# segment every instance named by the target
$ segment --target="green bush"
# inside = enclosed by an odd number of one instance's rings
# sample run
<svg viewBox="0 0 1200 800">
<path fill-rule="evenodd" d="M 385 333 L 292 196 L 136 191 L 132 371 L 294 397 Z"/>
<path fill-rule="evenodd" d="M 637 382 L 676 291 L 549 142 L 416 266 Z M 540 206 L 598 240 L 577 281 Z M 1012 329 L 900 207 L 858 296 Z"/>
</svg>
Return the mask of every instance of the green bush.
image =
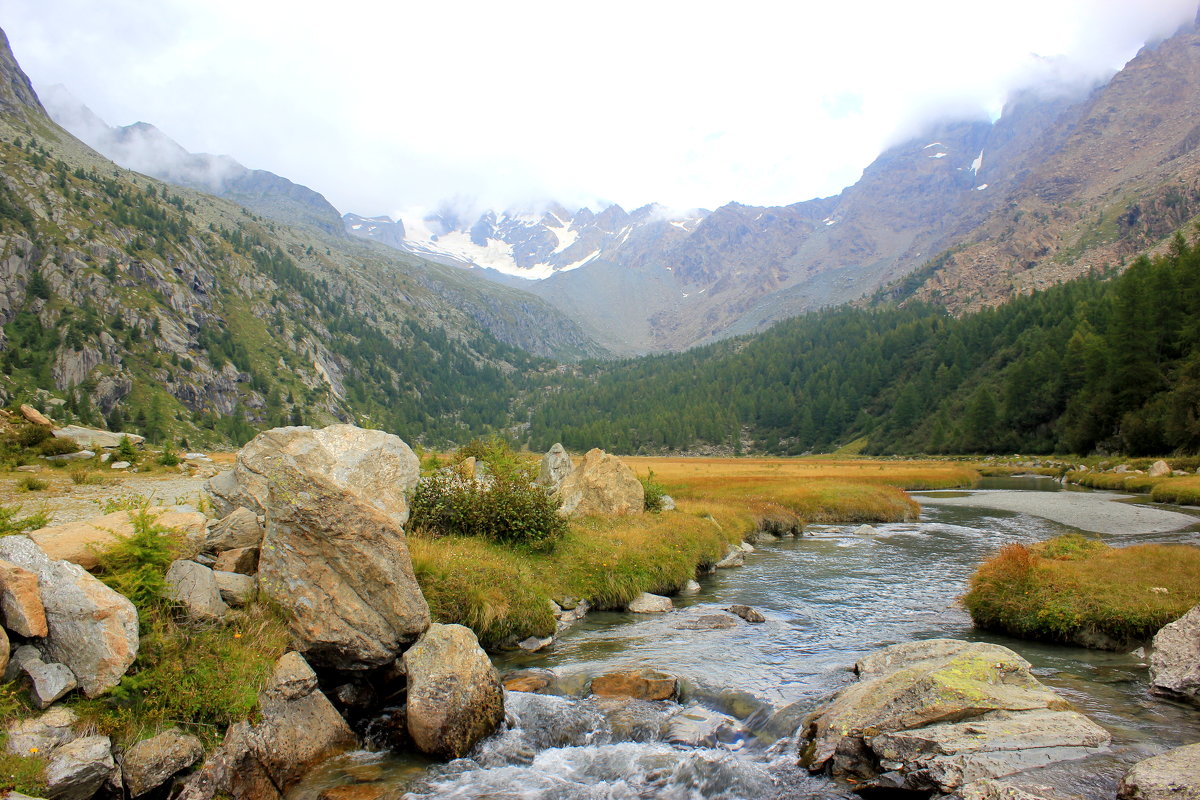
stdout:
<svg viewBox="0 0 1200 800">
<path fill-rule="evenodd" d="M 180 463 L 180 459 L 171 444 L 168 441 L 163 447 L 157 461 L 161 465 L 169 467 L 176 466 Z"/>
<path fill-rule="evenodd" d="M 20 427 L 12 436 L 13 442 L 18 446 L 24 448 L 31 448 L 46 440 L 51 438 L 51 433 L 50 429 L 43 426 L 30 424 Z"/>
<path fill-rule="evenodd" d="M 126 461 L 132 464 L 138 463 L 139 452 L 129 437 L 126 435 L 121 437 L 116 453 L 118 461 Z"/>
<path fill-rule="evenodd" d="M 39 442 L 34 448 L 40 455 L 58 455 L 77 452 L 80 450 L 79 446 L 69 439 L 50 437 Z"/>
<path fill-rule="evenodd" d="M 130 599 L 140 611 L 160 606 L 165 602 L 165 573 L 171 562 L 175 559 L 179 544 L 179 535 L 173 530 L 156 523 L 154 514 L 144 508 L 129 512 L 134 531 L 133 535 L 121 539 L 98 556 L 98 573 L 102 581 L 119 593 Z"/>
<path fill-rule="evenodd" d="M 528 479 L 496 474 L 483 481 L 463 476 L 452 469 L 422 479 L 414 491 L 411 502 L 410 526 L 435 535 L 476 536 L 503 543 L 526 545 L 540 549 L 549 548 L 566 533 L 566 521 L 558 514 L 556 501 L 544 488 L 533 485 Z"/>
<path fill-rule="evenodd" d="M 47 525 L 49 521 L 48 516 L 43 510 L 22 518 L 17 517 L 21 510 L 20 504 L 10 506 L 0 505 L 0 535 L 5 535 L 24 532 L 38 529 Z"/>
<path fill-rule="evenodd" d="M 664 485 L 656 481 L 653 470 L 649 470 L 648 475 L 644 478 L 639 476 L 639 480 L 643 486 L 644 492 L 644 510 L 650 512 L 657 513 L 662 510 L 663 500 L 666 495 L 666 489 Z"/>
<path fill-rule="evenodd" d="M 32 475 L 28 475 L 18 481 L 17 486 L 26 491 L 40 491 L 48 488 L 49 483 Z"/>
</svg>

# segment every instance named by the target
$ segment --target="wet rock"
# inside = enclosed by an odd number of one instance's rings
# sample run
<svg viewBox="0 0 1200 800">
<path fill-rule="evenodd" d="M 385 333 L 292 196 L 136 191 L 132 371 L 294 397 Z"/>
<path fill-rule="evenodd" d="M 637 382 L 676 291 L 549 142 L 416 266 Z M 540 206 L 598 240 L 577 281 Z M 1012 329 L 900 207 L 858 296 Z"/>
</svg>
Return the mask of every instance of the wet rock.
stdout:
<svg viewBox="0 0 1200 800">
<path fill-rule="evenodd" d="M 88 736 L 79 738 L 58 747 L 52 752 L 46 770 L 47 796 L 53 800 L 89 800 L 117 769 L 111 753 L 111 742 L 107 736 Z"/>
<path fill-rule="evenodd" d="M 626 606 L 626 610 L 635 613 L 665 613 L 674 610 L 673 602 L 667 597 L 643 592 Z"/>
<path fill-rule="evenodd" d="M 741 618 L 747 622 L 756 624 L 765 622 L 766 618 L 762 613 L 751 607 L 744 605 L 738 605 L 736 604 L 729 607 L 727 610 Z"/>
<path fill-rule="evenodd" d="M 540 651 L 549 646 L 554 642 L 554 637 L 546 637 L 542 638 L 534 636 L 530 636 L 518 643 L 518 649 L 531 653 Z"/>
<path fill-rule="evenodd" d="M 165 576 L 167 597 L 181 606 L 188 617 L 197 620 L 214 621 L 222 619 L 229 613 L 229 607 L 223 600 L 213 570 L 196 562 L 188 560 L 175 560 L 170 566 Z"/>
<path fill-rule="evenodd" d="M 571 459 L 560 443 L 555 443 L 543 457 L 536 482 L 540 486 L 544 486 L 555 492 L 559 490 L 564 480 L 574 469 Z"/>
<path fill-rule="evenodd" d="M 642 700 L 663 700 L 670 699 L 675 695 L 677 688 L 677 680 L 675 676 L 652 669 L 641 669 L 608 673 L 592 678 L 590 689 L 592 694 L 599 697 L 626 697 Z"/>
<path fill-rule="evenodd" d="M 25 665 L 24 670 L 31 683 L 31 699 L 37 708 L 45 709 L 77 687 L 76 678 L 68 667 L 59 663 L 46 663 L 39 660 Z"/>
<path fill-rule="evenodd" d="M 329 787 L 322 790 L 316 800 L 382 800 L 399 797 L 401 793 L 397 787 L 382 783 L 366 782 Z"/>
<path fill-rule="evenodd" d="M 691 596 L 699 593 L 702 587 L 696 580 L 688 580 L 686 584 L 680 589 L 679 594 L 683 596 Z"/>
<path fill-rule="evenodd" d="M 983 779 L 960 787 L 950 800 L 1079 800 L 1076 795 L 1064 795 L 1051 787 L 1039 785 L 1017 785 L 992 779 Z"/>
<path fill-rule="evenodd" d="M 739 546 L 743 553 L 750 553 L 755 552 L 755 546 L 747 542 L 742 542 Z"/>
<path fill-rule="evenodd" d="M 662 737 L 666 722 L 668 711 L 662 704 L 628 697 L 606 697 L 594 699 L 592 702 L 605 718 L 613 740 L 643 742 L 658 740 Z"/>
<path fill-rule="evenodd" d="M 407 444 L 396 435 L 340 424 L 317 430 L 306 427 L 277 428 L 260 433 L 238 452 L 235 469 L 225 475 L 210 480 L 207 487 L 220 513 L 227 514 L 240 505 L 257 514 L 267 513 L 269 486 L 277 482 L 282 470 L 299 478 L 298 485 L 316 479 L 353 495 L 388 516 L 400 527 L 407 522 L 409 513 L 406 495 L 419 481 L 419 461 Z"/>
<path fill-rule="evenodd" d="M 555 688 L 557 681 L 557 676 L 552 671 L 538 668 L 532 668 L 506 673 L 502 679 L 502 686 L 506 691 L 533 693 Z"/>
<path fill-rule="evenodd" d="M 3 614 L 4 626 L 17 634 L 27 637 L 44 637 L 48 633 L 45 610 L 40 597 L 37 575 L 33 572 L 6 561 L 0 560 L 0 610 Z M 7 662 L 7 646 L 5 650 Z"/>
<path fill-rule="evenodd" d="M 606 453 L 595 447 L 585 455 L 580 466 L 565 477 L 559 491 L 561 513 L 568 515 L 632 515 L 644 513 L 644 489 L 633 471 L 615 456 Z"/>
<path fill-rule="evenodd" d="M 244 547 L 222 551 L 212 566 L 215 571 L 238 573 L 245 575 L 256 575 L 260 551 L 258 547 Z"/>
<path fill-rule="evenodd" d="M 127 750 L 121 759 L 121 767 L 125 786 L 131 798 L 137 798 L 162 785 L 174 775 L 198 762 L 203 756 L 205 750 L 201 741 L 176 729 L 170 729 L 150 738 L 138 742 Z"/>
<path fill-rule="evenodd" d="M 120 511 L 86 520 L 46 527 L 33 532 L 28 535 L 50 558 L 67 560 L 88 569 L 93 569 L 99 565 L 98 553 L 121 539 L 135 534 L 134 512 Z M 194 553 L 199 551 L 207 523 L 206 517 L 200 512 L 180 512 L 158 507 L 146 509 L 154 520 L 155 525 L 170 529 L 182 535 L 186 551 Z"/>
<path fill-rule="evenodd" d="M 46 711 L 39 716 L 10 723 L 7 729 L 7 739 L 6 748 L 9 753 L 23 755 L 38 753 L 46 757 L 54 748 L 80 737 L 73 728 L 79 719 L 74 712 L 62 704 Z"/>
<path fill-rule="evenodd" d="M 853 529 L 852 533 L 856 535 L 865 536 L 872 536 L 877 535 L 881 532 L 869 524 L 863 524 Z"/>
<path fill-rule="evenodd" d="M 715 569 L 723 569 L 743 566 L 745 553 L 740 548 L 729 546 L 724 557 L 713 565 Z"/>
<path fill-rule="evenodd" d="M 393 662 L 400 651 L 430 625 L 429 609 L 414 576 L 404 532 L 392 517 L 326 479 L 280 466 L 273 474 L 268 503 L 268 529 L 259 560 L 259 589 L 289 612 L 291 631 L 298 646 L 314 664 L 341 669 L 365 669 Z"/>
<path fill-rule="evenodd" d="M 1156 460 L 1151 466 L 1148 472 L 1148 476 L 1152 478 L 1165 477 L 1169 476 L 1173 473 L 1168 463 L 1163 460 Z"/>
<path fill-rule="evenodd" d="M 0 557 L 38 575 L 39 590 L 47 621 L 48 634 L 42 646 L 47 657 L 70 667 L 86 697 L 94 697 L 117 684 L 136 656 L 139 644 L 137 612 L 131 602 L 102 583 L 76 564 L 49 559 L 28 536 L 14 535 L 0 538 Z"/>
<path fill-rule="evenodd" d="M 835 778 L 854 778 L 863 787 L 890 785 L 883 773 L 900 773 L 905 789 L 949 792 L 977 780 L 1002 777 L 1036 766 L 1084 757 L 1109 743 L 1109 733 L 1069 708 L 1069 704 L 1030 675 L 1030 664 L 1010 650 L 996 645 L 936 639 L 893 646 L 866 657 L 855 665 L 860 679 L 816 712 L 805 726 L 802 763 L 812 771 L 828 769 Z"/>
<path fill-rule="evenodd" d="M 679 630 L 716 630 L 733 628 L 737 626 L 736 620 L 728 615 L 724 614 L 705 614 L 681 620 L 673 626 Z"/>
<path fill-rule="evenodd" d="M 261 545 L 265 532 L 264 527 L 260 524 L 258 515 L 246 508 L 238 507 L 212 526 L 207 533 L 203 549 L 207 552 L 220 552 L 233 549 L 257 547 Z"/>
<path fill-rule="evenodd" d="M 503 691 L 498 674 L 470 629 L 457 625 L 444 625 L 434 623 L 402 657 L 408 679 L 407 724 L 410 737 L 422 752 L 446 759 L 462 757 L 479 741 L 493 732 L 504 717 Z"/>
<path fill-rule="evenodd" d="M 731 749 L 739 749 L 746 737 L 746 733 L 735 719 L 694 704 L 670 717 L 667 724 L 666 737 L 669 742 L 685 746 L 711 748 L 721 746 Z"/>
<path fill-rule="evenodd" d="M 1137 763 L 1128 771 L 1119 784 L 1117 797 L 1121 800 L 1200 800 L 1200 743 L 1170 750 L 1165 753 Z"/>
<path fill-rule="evenodd" d="M 1200 703 L 1200 605 L 1194 607 L 1179 619 L 1163 627 L 1154 637 L 1150 661 L 1151 687 L 1152 692 Z"/>
<path fill-rule="evenodd" d="M 243 607 L 249 605 L 253 600 L 257 592 L 257 582 L 253 576 L 229 572 L 214 571 L 213 574 L 222 600 L 231 607 Z"/>
</svg>

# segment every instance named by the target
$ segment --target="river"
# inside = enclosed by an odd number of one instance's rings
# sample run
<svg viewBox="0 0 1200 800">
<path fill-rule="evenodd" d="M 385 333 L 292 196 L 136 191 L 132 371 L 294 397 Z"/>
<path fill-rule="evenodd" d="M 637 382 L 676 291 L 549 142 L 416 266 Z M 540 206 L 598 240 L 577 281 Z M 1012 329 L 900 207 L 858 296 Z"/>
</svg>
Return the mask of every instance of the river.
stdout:
<svg viewBox="0 0 1200 800">
<path fill-rule="evenodd" d="M 291 793 L 288 800 L 313 800 L 329 785 L 387 782 L 397 796 L 416 798 L 524 798 L 531 800 L 647 798 L 842 798 L 850 795 L 824 778 L 807 776 L 797 766 L 793 734 L 803 715 L 821 699 L 851 681 L 850 665 L 864 654 L 891 644 L 937 636 L 998 642 L 1017 651 L 1034 665 L 1037 676 L 1114 734 L 1110 753 L 1039 772 L 1037 780 L 1088 798 L 1111 798 L 1121 773 L 1131 763 L 1171 747 L 1200 741 L 1200 716 L 1196 710 L 1148 695 L 1146 666 L 1139 654 L 1122 654 L 1014 640 L 974 630 L 957 602 L 974 567 L 1005 543 L 1037 541 L 1077 529 L 1036 515 L 973 505 L 934 505 L 964 493 L 915 494 L 924 509 L 918 522 L 877 525 L 875 535 L 856 534 L 853 526 L 812 526 L 803 537 L 767 544 L 747 556 L 744 568 L 723 570 L 703 580 L 700 594 L 676 599 L 677 611 L 666 615 L 594 613 L 559 638 L 549 652 L 498 657 L 501 671 L 536 666 L 553 670 L 568 690 L 605 671 L 646 665 L 677 675 L 685 688 L 685 702 L 736 717 L 742 730 L 726 731 L 714 747 L 686 747 L 668 744 L 657 731 L 678 706 L 650 703 L 616 713 L 591 701 L 515 693 L 506 696 L 511 728 L 483 743 L 470 758 L 438 766 L 411 757 L 361 752 L 344 757 Z M 691 630 L 680 624 L 702 614 L 714 614 L 734 603 L 755 607 L 767 617 L 766 623 L 713 630 Z M 1182 530 L 1147 534 L 1099 534 L 1099 538 L 1117 546 L 1141 541 L 1200 543 L 1200 525 Z M 986 481 L 980 504 L 995 490 L 1056 491 L 1061 487 L 1049 480 Z"/>
</svg>

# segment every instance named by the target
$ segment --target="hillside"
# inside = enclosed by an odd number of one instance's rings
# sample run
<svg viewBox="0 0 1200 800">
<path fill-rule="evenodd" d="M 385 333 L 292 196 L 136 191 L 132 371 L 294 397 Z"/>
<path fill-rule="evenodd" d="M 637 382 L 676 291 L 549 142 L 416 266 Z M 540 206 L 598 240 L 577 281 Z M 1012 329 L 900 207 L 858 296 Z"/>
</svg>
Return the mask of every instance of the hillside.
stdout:
<svg viewBox="0 0 1200 800">
<path fill-rule="evenodd" d="M 520 348 L 564 358 L 600 352 L 575 327 L 527 293 L 481 288 L 471 276 L 311 227 L 289 227 L 219 198 L 121 169 L 52 123 L 7 46 L 0 38 L 0 260 L 1 401 L 34 400 L 60 418 L 142 431 L 155 441 L 183 435 L 196 442 L 244 441 L 258 427 L 288 423 L 354 420 L 404 434 L 415 442 L 443 443 L 493 431 L 526 378 L 544 363 Z"/>
</svg>

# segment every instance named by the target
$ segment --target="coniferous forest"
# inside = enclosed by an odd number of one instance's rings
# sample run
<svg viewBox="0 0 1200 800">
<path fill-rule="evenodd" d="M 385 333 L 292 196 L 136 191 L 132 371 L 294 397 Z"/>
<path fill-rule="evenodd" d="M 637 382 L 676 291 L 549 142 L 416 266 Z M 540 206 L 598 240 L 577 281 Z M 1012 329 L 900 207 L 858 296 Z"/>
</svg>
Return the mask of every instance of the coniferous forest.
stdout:
<svg viewBox="0 0 1200 800">
<path fill-rule="evenodd" d="M 1062 453 L 1120 452 L 1135 455 L 1200 451 L 1200 247 L 1177 235 L 1165 256 L 1138 259 L 1116 277 L 1093 275 L 957 319 L 932 306 L 836 308 L 794 318 L 758 335 L 725 341 L 679 354 L 581 365 L 575 377 L 545 393 L 530 411 L 530 446 L 542 449 L 557 440 L 576 451 L 597 445 L 628 453 L 693 450 L 704 444 L 722 445 L 738 453 L 748 441 L 754 450 L 783 454 L 826 451 L 866 437 L 866 452 L 879 454 L 999 452 Z"/>
</svg>

